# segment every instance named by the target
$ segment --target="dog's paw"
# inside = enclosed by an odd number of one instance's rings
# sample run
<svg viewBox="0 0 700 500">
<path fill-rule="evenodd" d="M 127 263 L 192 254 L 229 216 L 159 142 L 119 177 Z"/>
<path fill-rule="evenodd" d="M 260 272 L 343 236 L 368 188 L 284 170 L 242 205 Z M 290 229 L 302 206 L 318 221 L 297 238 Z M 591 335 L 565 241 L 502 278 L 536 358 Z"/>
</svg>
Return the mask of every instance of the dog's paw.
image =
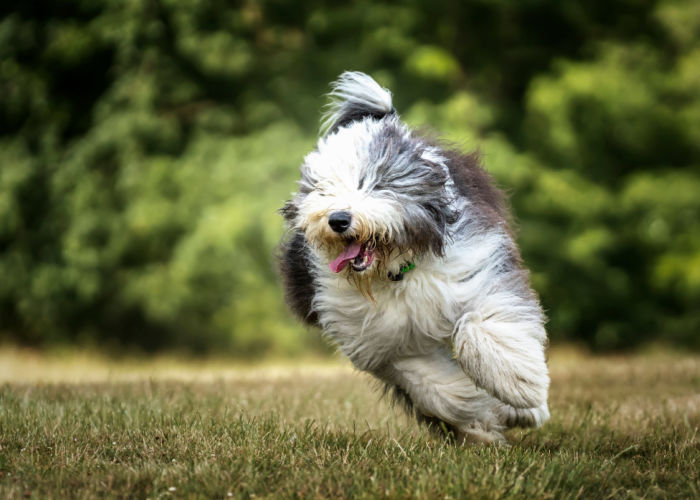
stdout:
<svg viewBox="0 0 700 500">
<path fill-rule="evenodd" d="M 483 445 L 496 445 L 500 447 L 508 447 L 509 445 L 503 433 L 496 429 L 490 429 L 479 423 L 474 423 L 458 431 L 455 440 L 457 444 L 462 446 Z"/>
<path fill-rule="evenodd" d="M 517 427 L 533 427 L 537 428 L 542 426 L 551 417 L 546 402 L 540 406 L 536 408 L 515 408 L 509 405 L 503 404 L 499 406 L 496 410 L 499 416 L 500 423 L 508 428 Z"/>
</svg>

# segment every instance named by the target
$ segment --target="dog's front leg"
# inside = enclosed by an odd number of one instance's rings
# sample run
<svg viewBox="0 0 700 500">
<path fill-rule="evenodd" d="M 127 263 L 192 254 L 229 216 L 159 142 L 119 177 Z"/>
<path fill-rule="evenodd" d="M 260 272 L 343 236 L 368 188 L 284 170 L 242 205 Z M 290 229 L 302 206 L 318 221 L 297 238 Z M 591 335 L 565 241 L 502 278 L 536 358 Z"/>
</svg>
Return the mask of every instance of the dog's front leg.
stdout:
<svg viewBox="0 0 700 500">
<path fill-rule="evenodd" d="M 461 443 L 496 443 L 505 441 L 502 431 L 505 427 L 506 420 L 515 418 L 514 409 L 508 407 L 482 390 L 478 389 L 452 357 L 450 351 L 442 346 L 428 353 L 391 360 L 379 370 L 372 372 L 402 396 L 401 401 L 410 409 L 414 410 L 419 421 L 435 424 L 446 424 L 444 430 L 454 432 L 454 437 Z M 516 425 L 523 421 L 522 417 Z"/>
<path fill-rule="evenodd" d="M 463 369 L 475 382 L 479 386 L 502 401 L 516 408 L 536 408 L 546 404 L 549 382 L 544 350 L 546 342 L 546 336 L 540 317 L 536 314 L 530 314 L 528 304 L 523 304 L 522 308 L 515 307 L 502 310 L 487 307 L 464 314 L 457 322 L 452 337 L 454 353 Z"/>
</svg>

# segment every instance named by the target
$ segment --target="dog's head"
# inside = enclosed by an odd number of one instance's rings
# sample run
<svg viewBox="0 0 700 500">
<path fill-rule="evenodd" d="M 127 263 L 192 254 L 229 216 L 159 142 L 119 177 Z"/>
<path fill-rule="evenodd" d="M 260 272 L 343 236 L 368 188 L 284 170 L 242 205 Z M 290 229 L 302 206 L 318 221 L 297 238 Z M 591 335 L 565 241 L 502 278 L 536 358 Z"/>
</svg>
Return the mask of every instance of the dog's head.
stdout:
<svg viewBox="0 0 700 500">
<path fill-rule="evenodd" d="M 440 255 L 446 242 L 448 226 L 454 217 L 446 187 L 448 172 L 436 149 L 417 137 L 400 121 L 393 107 L 390 92 L 363 73 L 346 72 L 334 83 L 329 106 L 316 149 L 307 155 L 302 165 L 298 192 L 282 209 L 283 216 L 294 230 L 303 232 L 310 246 L 334 273 L 343 273 L 359 282 L 371 278 L 385 278 L 401 266 L 428 252 Z"/>
</svg>

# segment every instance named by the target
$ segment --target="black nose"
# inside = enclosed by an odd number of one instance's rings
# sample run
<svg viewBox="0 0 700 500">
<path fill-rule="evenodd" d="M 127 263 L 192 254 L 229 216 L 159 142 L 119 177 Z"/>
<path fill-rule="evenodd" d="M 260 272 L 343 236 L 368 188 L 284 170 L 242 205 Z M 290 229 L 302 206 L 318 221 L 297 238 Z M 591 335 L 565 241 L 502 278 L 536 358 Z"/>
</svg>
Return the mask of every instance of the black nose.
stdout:
<svg viewBox="0 0 700 500">
<path fill-rule="evenodd" d="M 351 223 L 352 217 L 350 213 L 345 211 L 339 211 L 331 214 L 329 217 L 328 223 L 333 230 L 338 233 L 342 233 L 349 228 Z"/>
</svg>

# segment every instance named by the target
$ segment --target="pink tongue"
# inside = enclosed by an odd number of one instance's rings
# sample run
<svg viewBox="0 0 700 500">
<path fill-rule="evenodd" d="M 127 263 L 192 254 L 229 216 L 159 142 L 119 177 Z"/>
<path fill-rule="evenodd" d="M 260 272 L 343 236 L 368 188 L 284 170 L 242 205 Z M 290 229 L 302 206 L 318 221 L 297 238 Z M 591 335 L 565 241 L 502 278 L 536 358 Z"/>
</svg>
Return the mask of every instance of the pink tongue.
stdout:
<svg viewBox="0 0 700 500">
<path fill-rule="evenodd" d="M 347 264 L 358 256 L 361 250 L 361 244 L 357 242 L 353 242 L 348 244 L 339 256 L 334 260 L 330 264 L 330 268 L 333 272 L 337 273 L 343 270 L 347 265 Z"/>
</svg>

